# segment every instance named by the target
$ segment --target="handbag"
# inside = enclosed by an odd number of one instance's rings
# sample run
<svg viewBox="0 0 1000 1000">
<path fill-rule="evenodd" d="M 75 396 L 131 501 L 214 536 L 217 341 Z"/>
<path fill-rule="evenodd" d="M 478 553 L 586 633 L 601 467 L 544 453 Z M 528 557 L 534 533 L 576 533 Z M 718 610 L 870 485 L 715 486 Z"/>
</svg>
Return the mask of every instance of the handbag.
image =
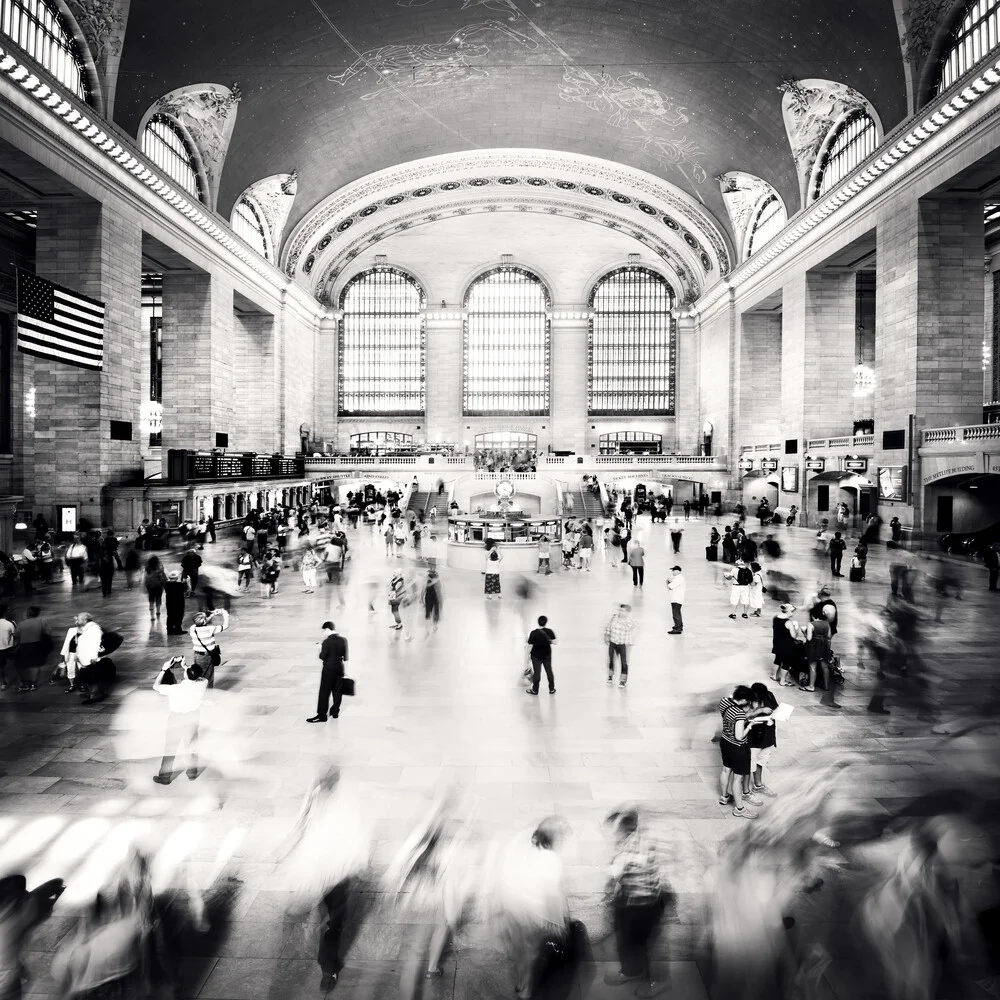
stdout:
<svg viewBox="0 0 1000 1000">
<path fill-rule="evenodd" d="M 211 665 L 214 667 L 221 665 L 221 649 L 217 644 L 210 648 L 204 643 L 200 636 L 198 636 L 199 643 L 201 644 L 203 649 L 209 656 Z"/>
</svg>

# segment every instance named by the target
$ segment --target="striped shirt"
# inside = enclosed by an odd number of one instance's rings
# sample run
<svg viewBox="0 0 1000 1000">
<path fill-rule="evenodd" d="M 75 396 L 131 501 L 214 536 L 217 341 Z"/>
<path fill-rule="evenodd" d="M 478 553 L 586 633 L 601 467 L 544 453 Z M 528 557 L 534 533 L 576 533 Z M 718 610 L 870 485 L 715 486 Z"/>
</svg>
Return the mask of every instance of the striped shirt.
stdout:
<svg viewBox="0 0 1000 1000">
<path fill-rule="evenodd" d="M 736 737 L 736 725 L 738 721 L 746 721 L 748 717 L 745 709 L 739 705 L 731 698 L 727 697 L 722 699 L 719 704 L 719 710 L 722 716 L 723 731 L 721 736 L 729 742 L 741 746 L 746 744 L 749 736 L 745 730 L 742 739 Z"/>
<path fill-rule="evenodd" d="M 405 583 L 404 578 L 400 575 L 395 575 L 390 581 L 388 586 L 390 603 L 394 603 L 402 601 L 405 593 Z"/>
<path fill-rule="evenodd" d="M 604 633 L 606 641 L 613 644 L 630 644 L 634 641 L 634 637 L 637 629 L 637 624 L 631 616 L 622 610 L 612 615 L 605 628 Z"/>
<path fill-rule="evenodd" d="M 227 611 L 221 611 L 222 625 L 209 623 L 204 625 L 192 625 L 188 631 L 191 638 L 193 651 L 196 655 L 210 652 L 217 644 L 214 637 L 219 633 L 227 628 L 229 624 L 229 616 Z"/>
</svg>

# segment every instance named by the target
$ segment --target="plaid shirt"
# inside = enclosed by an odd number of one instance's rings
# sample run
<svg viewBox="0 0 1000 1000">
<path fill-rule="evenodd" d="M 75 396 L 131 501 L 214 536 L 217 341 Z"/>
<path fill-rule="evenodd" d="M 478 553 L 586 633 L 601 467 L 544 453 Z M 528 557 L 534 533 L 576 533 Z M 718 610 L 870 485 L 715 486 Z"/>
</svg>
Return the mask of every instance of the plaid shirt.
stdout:
<svg viewBox="0 0 1000 1000">
<path fill-rule="evenodd" d="M 615 644 L 633 644 L 637 623 L 629 614 L 623 611 L 618 611 L 612 615 L 605 627 L 604 636 L 607 642 Z"/>
</svg>

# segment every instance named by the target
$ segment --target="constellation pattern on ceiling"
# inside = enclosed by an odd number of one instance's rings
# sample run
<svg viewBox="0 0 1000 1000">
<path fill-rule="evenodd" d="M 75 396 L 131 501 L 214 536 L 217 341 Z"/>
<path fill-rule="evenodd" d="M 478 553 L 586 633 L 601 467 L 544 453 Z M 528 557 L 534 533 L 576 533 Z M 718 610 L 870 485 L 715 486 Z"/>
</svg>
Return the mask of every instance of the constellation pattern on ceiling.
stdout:
<svg viewBox="0 0 1000 1000">
<path fill-rule="evenodd" d="M 459 29 L 444 43 L 389 45 L 366 51 L 342 73 L 329 75 L 328 80 L 342 86 L 370 71 L 378 75 L 379 83 L 377 90 L 362 95 L 362 100 L 371 100 L 392 87 L 426 88 L 447 82 L 486 78 L 489 70 L 471 61 L 486 59 L 492 51 L 482 35 L 497 34 L 509 38 L 526 49 L 537 49 L 537 41 L 497 20 L 492 19 Z"/>
<path fill-rule="evenodd" d="M 606 116 L 607 125 L 625 130 L 636 129 L 639 134 L 631 133 L 626 142 L 663 164 L 690 164 L 694 178 L 700 184 L 706 179 L 706 173 L 698 161 L 702 153 L 697 144 L 684 138 L 671 138 L 662 134 L 664 129 L 675 129 L 687 124 L 690 120 L 684 109 L 671 100 L 668 96 L 648 85 L 648 78 L 634 70 L 617 77 L 607 76 L 598 77 L 583 68 L 566 63 L 559 88 L 561 100 L 582 104 L 591 110 Z"/>
<path fill-rule="evenodd" d="M 481 7 L 500 13 L 509 13 L 508 20 L 513 21 L 517 19 L 519 13 L 511 0 L 463 0 L 461 9 L 463 10 Z M 404 8 L 422 8 L 436 2 L 436 0 L 397 0 L 397 6 Z M 528 0 L 536 8 L 543 6 L 542 0 Z"/>
</svg>

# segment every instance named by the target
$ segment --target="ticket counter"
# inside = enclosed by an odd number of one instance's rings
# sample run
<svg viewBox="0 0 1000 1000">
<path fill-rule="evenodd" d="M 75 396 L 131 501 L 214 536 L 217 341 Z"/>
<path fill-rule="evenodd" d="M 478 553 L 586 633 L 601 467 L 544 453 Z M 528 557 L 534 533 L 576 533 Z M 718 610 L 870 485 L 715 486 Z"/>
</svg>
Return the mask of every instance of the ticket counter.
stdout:
<svg viewBox="0 0 1000 1000">
<path fill-rule="evenodd" d="M 463 515 L 450 516 L 448 520 L 447 565 L 452 568 L 481 572 L 483 568 L 486 540 L 493 540 L 503 556 L 500 573 L 517 572 L 533 573 L 537 571 L 538 541 L 544 537 L 551 542 L 551 569 L 556 572 L 561 564 L 560 548 L 562 533 L 562 524 L 558 518 L 529 518 L 520 516 L 515 510 L 503 514 Z"/>
</svg>

